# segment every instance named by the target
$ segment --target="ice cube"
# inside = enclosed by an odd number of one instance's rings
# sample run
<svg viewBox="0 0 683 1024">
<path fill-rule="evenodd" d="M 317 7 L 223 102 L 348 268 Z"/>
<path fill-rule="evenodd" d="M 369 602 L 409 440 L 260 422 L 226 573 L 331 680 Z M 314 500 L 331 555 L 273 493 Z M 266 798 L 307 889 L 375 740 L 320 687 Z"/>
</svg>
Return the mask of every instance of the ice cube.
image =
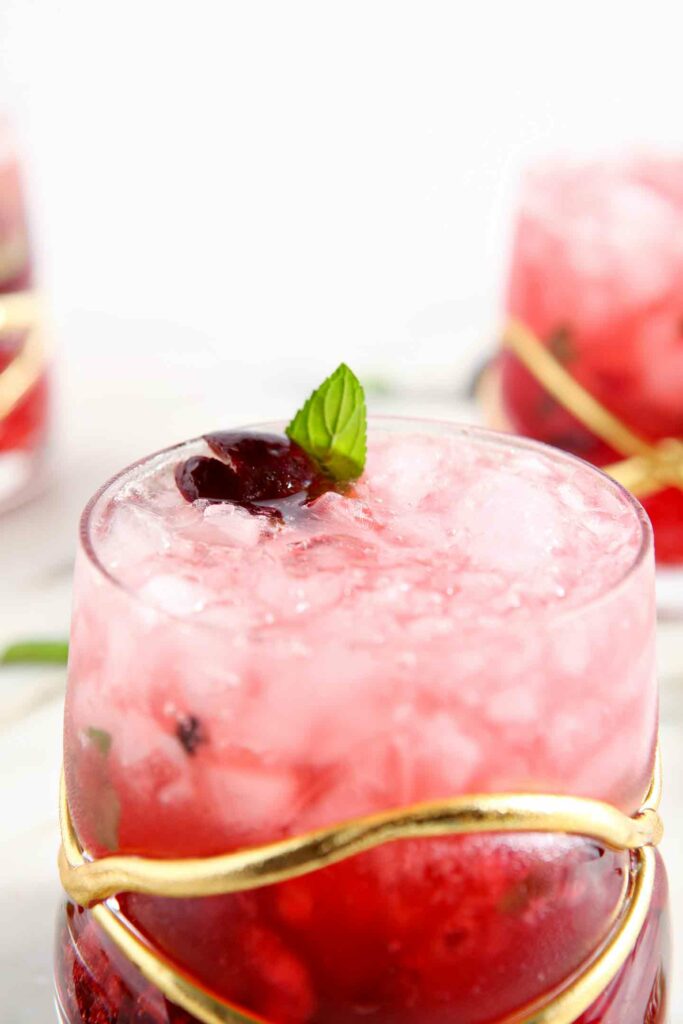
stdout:
<svg viewBox="0 0 683 1024">
<path fill-rule="evenodd" d="M 561 507 L 552 493 L 515 474 L 501 471 L 494 477 L 483 478 L 470 487 L 465 501 L 461 503 L 457 523 L 462 543 L 474 566 L 495 572 L 501 571 L 512 576 L 530 573 L 542 565 L 547 566 L 549 552 L 561 543 L 564 535 Z"/>
<path fill-rule="evenodd" d="M 243 548 L 255 547 L 258 543 L 266 524 L 265 518 L 253 514 L 230 503 L 208 505 L 205 509 L 203 515 L 203 527 L 200 538 L 212 543 L 223 543 Z"/>
<path fill-rule="evenodd" d="M 151 577 L 140 589 L 140 596 L 158 608 L 172 615 L 181 616 L 196 613 L 202 610 L 211 597 L 211 592 L 194 581 L 177 574 L 167 573 L 160 573 Z"/>
<path fill-rule="evenodd" d="M 119 765 L 127 772 L 134 771 L 146 762 L 154 762 L 157 767 L 157 771 L 140 770 L 139 779 L 136 775 L 136 786 L 139 792 L 143 786 L 153 790 L 161 776 L 158 768 L 164 764 L 164 775 L 169 781 L 182 773 L 187 757 L 177 739 L 150 715 L 130 708 L 118 707 L 109 709 L 108 727 L 112 735 L 112 750 Z"/>
<path fill-rule="evenodd" d="M 372 481 L 372 493 L 374 500 L 381 498 L 391 506 L 403 508 L 414 508 L 433 490 L 440 477 L 440 465 L 443 454 L 442 446 L 433 444 L 428 437 L 404 437 L 400 445 L 391 444 L 379 445 L 369 454 L 367 475 Z"/>
<path fill-rule="evenodd" d="M 273 832 L 273 821 L 281 820 L 286 808 L 293 814 L 297 806 L 295 798 L 295 781 L 293 775 L 281 765 L 270 770 L 255 763 L 251 765 L 235 763 L 208 768 L 203 777 L 203 789 L 201 798 L 216 816 L 218 825 L 223 823 L 229 832 L 251 832 L 271 839 Z"/>
<path fill-rule="evenodd" d="M 126 503 L 117 503 L 112 506 L 111 513 L 103 527 L 101 537 L 98 541 L 98 554 L 102 562 L 111 570 L 116 570 L 121 564 L 128 565 L 142 561 L 152 555 L 161 555 L 170 550 L 172 543 L 172 533 L 165 521 L 151 510 L 134 504 Z"/>
</svg>

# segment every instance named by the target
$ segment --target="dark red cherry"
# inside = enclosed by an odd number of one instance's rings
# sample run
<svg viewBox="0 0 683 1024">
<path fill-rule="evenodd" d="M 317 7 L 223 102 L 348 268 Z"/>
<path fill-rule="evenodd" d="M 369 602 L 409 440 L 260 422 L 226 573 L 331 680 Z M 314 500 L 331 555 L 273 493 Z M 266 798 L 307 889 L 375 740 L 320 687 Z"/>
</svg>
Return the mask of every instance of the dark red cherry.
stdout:
<svg viewBox="0 0 683 1024">
<path fill-rule="evenodd" d="M 310 486 L 317 474 L 316 468 L 306 453 L 297 445 L 287 438 L 270 434 L 252 434 L 243 432 L 231 431 L 205 434 L 205 440 L 218 457 L 235 472 L 235 490 L 231 497 L 237 501 L 257 501 L 281 499 L 305 490 Z"/>
<path fill-rule="evenodd" d="M 282 511 L 266 503 L 299 497 L 298 505 L 330 486 L 316 469 L 312 461 L 300 447 L 288 439 L 276 435 L 239 432 L 234 431 L 213 433 L 205 436 L 206 442 L 219 458 L 193 456 L 177 466 L 175 472 L 176 483 L 183 497 L 190 502 L 200 499 L 237 504 L 253 513 L 282 520 Z"/>
<path fill-rule="evenodd" d="M 193 456 L 184 462 L 177 464 L 175 471 L 176 483 L 181 493 L 186 500 L 191 502 L 201 498 L 213 501 L 222 501 L 229 497 L 235 488 L 235 473 L 230 467 L 216 459 L 203 456 Z"/>
<path fill-rule="evenodd" d="M 277 508 L 259 505 L 248 501 L 240 501 L 233 496 L 236 487 L 234 470 L 217 459 L 203 456 L 194 456 L 184 462 L 177 464 L 175 472 L 176 483 L 183 497 L 189 502 L 202 499 L 215 503 L 228 502 L 239 505 L 254 514 L 282 521 L 282 514 Z"/>
</svg>

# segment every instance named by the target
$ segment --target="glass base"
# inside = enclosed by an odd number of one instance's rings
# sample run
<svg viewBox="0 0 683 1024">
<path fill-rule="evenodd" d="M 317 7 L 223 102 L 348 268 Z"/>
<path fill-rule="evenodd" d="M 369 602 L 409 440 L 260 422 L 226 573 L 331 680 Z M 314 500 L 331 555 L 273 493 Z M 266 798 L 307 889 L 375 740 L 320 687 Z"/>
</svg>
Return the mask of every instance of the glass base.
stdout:
<svg viewBox="0 0 683 1024">
<path fill-rule="evenodd" d="M 159 990 L 147 982 L 102 933 L 90 914 L 68 902 L 60 917 L 57 934 L 56 963 L 57 1008 L 60 1024 L 197 1024 L 196 1019 L 166 999 Z M 615 978 L 574 1024 L 665 1024 L 668 1019 L 666 982 L 669 960 L 669 939 L 666 874 L 658 859 L 657 879 L 649 914 L 633 952 Z M 445 1024 L 455 1019 L 475 1024 L 494 1018 L 482 1013 L 480 997 L 453 1013 L 453 1004 L 443 998 L 436 1002 L 427 996 L 424 1004 L 411 999 L 396 1005 L 380 1005 L 381 1000 L 372 998 L 373 991 L 366 988 L 366 1000 L 351 1005 L 333 987 L 318 991 L 318 1005 L 297 1006 L 291 1002 L 291 979 L 279 972 L 275 980 L 279 996 L 271 1001 L 268 1012 L 240 1003 L 258 1019 L 278 1024 L 348 1024 L 368 1018 L 368 1007 L 378 1024 L 415 1024 L 428 1020 L 434 1024 Z M 238 981 L 254 968 L 249 956 L 239 947 L 234 955 L 244 955 L 244 963 L 236 971 L 233 957 L 224 958 L 217 970 L 224 970 Z M 422 969 L 435 972 L 438 981 L 439 949 L 433 949 Z M 353 970 L 353 949 L 347 949 L 345 964 Z M 390 1003 L 397 993 L 379 988 Z M 420 916 L 414 920 L 414 930 L 420 930 Z M 268 961 L 268 948 L 257 951 Z M 267 970 L 273 962 L 265 962 L 260 965 Z M 390 982 L 393 987 L 397 976 L 391 975 Z"/>
</svg>

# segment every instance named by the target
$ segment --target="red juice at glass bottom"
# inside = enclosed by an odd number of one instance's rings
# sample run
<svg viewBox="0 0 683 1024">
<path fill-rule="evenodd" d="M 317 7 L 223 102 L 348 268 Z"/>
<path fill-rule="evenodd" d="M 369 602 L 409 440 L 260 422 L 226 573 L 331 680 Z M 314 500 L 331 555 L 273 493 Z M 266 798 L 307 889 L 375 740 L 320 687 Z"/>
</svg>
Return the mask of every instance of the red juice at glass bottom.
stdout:
<svg viewBox="0 0 683 1024">
<path fill-rule="evenodd" d="M 375 421 L 370 428 L 367 470 L 347 492 L 330 491 L 276 520 L 228 503 L 186 502 L 175 485 L 174 466 L 209 449 L 202 440 L 142 462 L 107 486 L 86 512 L 76 576 L 65 737 L 66 791 L 80 843 L 95 857 L 115 851 L 157 857 L 208 856 L 289 836 L 358 816 L 459 794 L 509 791 L 567 794 L 607 800 L 630 815 L 640 806 L 652 775 L 657 729 L 652 548 L 648 528 L 638 504 L 595 470 L 559 452 L 492 434 L 406 421 Z M 149 942 L 199 984 L 259 1020 L 288 1024 L 337 1024 L 368 1019 L 383 1024 L 495 1024 L 559 989 L 591 960 L 613 927 L 632 870 L 632 856 L 577 836 L 507 834 L 407 840 L 386 845 L 300 878 L 234 895 L 177 900 L 123 893 L 119 910 Z M 88 911 L 68 903 L 58 928 L 56 972 L 59 1009 L 66 1024 L 163 1024 L 193 1020 L 142 978 L 105 937 Z M 659 861 L 654 896 L 639 941 L 620 973 L 579 1020 L 584 1024 L 653 1024 L 666 1021 L 666 878 Z"/>
<path fill-rule="evenodd" d="M 521 196 L 507 287 L 506 312 L 532 331 L 589 393 L 643 438 L 651 441 L 683 437 L 683 406 L 680 401 L 683 377 L 683 159 L 643 157 L 579 163 L 549 162 L 528 173 Z M 613 451 L 553 399 L 511 352 L 504 351 L 500 357 L 502 410 L 513 431 L 559 446 L 601 466 L 620 460 L 624 453 Z M 683 563 L 683 489 L 669 486 L 642 499 L 655 531 L 657 559 L 662 563 Z"/>
</svg>

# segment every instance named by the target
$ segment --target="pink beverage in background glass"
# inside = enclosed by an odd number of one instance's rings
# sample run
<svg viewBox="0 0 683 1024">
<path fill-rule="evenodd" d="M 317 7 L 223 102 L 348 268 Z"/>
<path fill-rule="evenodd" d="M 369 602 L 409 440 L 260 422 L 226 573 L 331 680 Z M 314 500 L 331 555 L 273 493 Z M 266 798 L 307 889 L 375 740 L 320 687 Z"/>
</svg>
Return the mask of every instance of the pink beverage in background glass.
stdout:
<svg viewBox="0 0 683 1024">
<path fill-rule="evenodd" d="M 48 422 L 48 387 L 43 356 L 37 338 L 24 320 L 16 321 L 17 298 L 24 307 L 34 283 L 34 274 L 25 203 L 17 154 L 12 133 L 8 123 L 0 118 L 0 509 L 25 493 L 37 474 L 46 443 Z M 36 314 L 34 308 L 30 314 L 34 324 Z"/>
<path fill-rule="evenodd" d="M 367 465 L 361 478 L 342 493 L 330 489 L 309 501 L 277 502 L 277 515 L 254 514 L 255 508 L 182 498 L 174 478 L 176 467 L 210 452 L 204 439 L 171 449 L 122 472 L 95 497 L 84 515 L 76 577 L 65 732 L 65 769 L 69 805 L 81 845 L 95 857 L 118 852 L 159 857 L 208 856 L 292 835 L 357 816 L 458 794 L 513 791 L 582 795 L 608 801 L 631 815 L 640 805 L 652 774 L 657 732 L 653 558 L 649 527 L 639 505 L 604 475 L 564 453 L 501 435 L 424 422 L 372 420 Z M 368 1019 L 383 1024 L 494 1024 L 568 982 L 592 958 L 611 929 L 630 873 L 630 856 L 568 835 L 508 834 L 410 840 L 389 844 L 293 880 L 234 895 L 179 900 L 122 893 L 117 906 L 142 936 L 205 987 L 258 1019 L 283 1024 L 340 1024 Z M 68 1024 L 186 1024 L 193 1019 L 142 979 L 102 933 L 90 913 L 67 901 L 57 935 L 56 981 L 61 1019 Z M 654 897 L 637 945 L 615 980 L 579 1020 L 584 1024 L 655 1024 L 666 1020 L 666 876 L 659 860 Z"/>
<path fill-rule="evenodd" d="M 683 437 L 683 226 L 683 159 L 636 158 L 587 163 L 548 163 L 527 174 L 521 197 L 507 289 L 507 313 L 530 328 L 580 383 L 608 409 L 647 440 Z M 500 355 L 503 413 L 515 431 L 559 446 L 603 466 L 620 458 L 550 396 L 510 351 Z M 643 499 L 654 526 L 658 560 L 671 563 L 683 561 L 683 489 L 669 487 Z"/>
</svg>

